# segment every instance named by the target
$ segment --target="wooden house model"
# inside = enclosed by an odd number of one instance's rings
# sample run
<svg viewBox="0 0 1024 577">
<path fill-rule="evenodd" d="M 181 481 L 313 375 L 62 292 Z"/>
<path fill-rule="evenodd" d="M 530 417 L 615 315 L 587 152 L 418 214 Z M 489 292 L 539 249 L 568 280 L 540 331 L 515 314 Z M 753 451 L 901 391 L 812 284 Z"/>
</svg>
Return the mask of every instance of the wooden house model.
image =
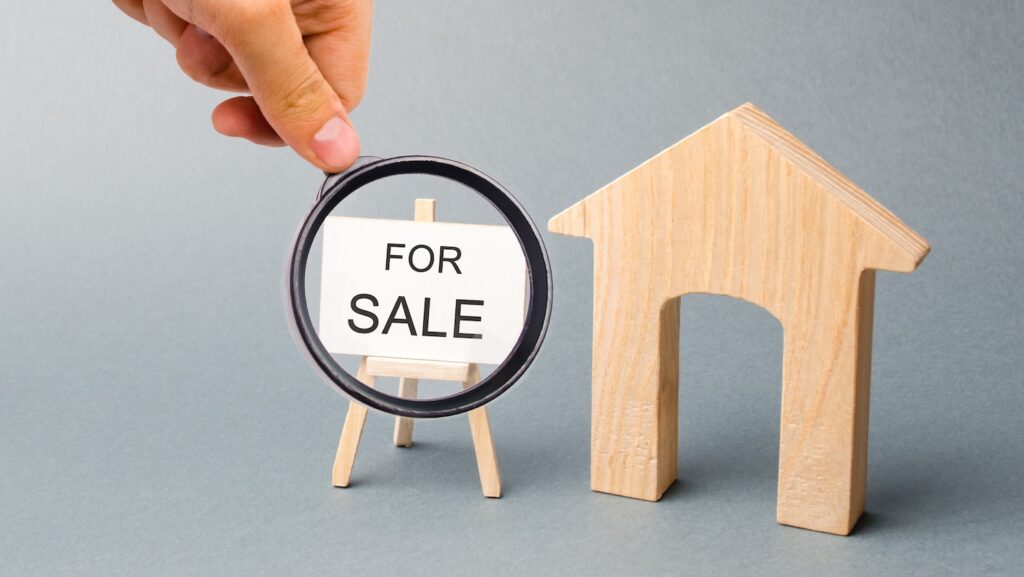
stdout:
<svg viewBox="0 0 1024 577">
<path fill-rule="evenodd" d="M 783 324 L 784 347 L 777 514 L 779 523 L 843 535 L 850 532 L 863 511 L 865 496 L 875 270 L 912 272 L 929 252 L 930 244 L 752 104 L 744 105 L 716 120 L 549 220 L 554 233 L 591 238 L 594 244 L 594 284 L 591 473 L 593 490 L 657 501 L 677 476 L 679 296 L 695 292 L 733 296 L 763 307 Z"/>
</svg>

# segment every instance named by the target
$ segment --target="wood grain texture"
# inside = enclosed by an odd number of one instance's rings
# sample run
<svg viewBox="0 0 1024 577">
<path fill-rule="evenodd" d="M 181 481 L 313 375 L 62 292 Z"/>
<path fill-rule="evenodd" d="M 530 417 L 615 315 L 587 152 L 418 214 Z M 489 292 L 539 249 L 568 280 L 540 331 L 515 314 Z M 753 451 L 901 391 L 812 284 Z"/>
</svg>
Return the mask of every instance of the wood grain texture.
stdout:
<svg viewBox="0 0 1024 577">
<path fill-rule="evenodd" d="M 468 416 L 482 490 L 485 496 L 491 498 L 499 498 L 501 494 L 500 472 L 489 424 L 486 407 L 480 407 L 469 412 Z M 476 385 L 480 380 L 479 367 L 475 364 L 471 366 L 469 377 L 464 383 L 464 388 L 469 388 Z"/>
<path fill-rule="evenodd" d="M 463 382 L 467 380 L 469 375 L 469 363 L 438 361 L 429 361 L 380 357 L 368 357 L 368 373 L 377 376 L 382 376 Z"/>
<path fill-rule="evenodd" d="M 395 421 L 393 439 L 394 445 L 400 447 L 411 447 L 414 422 L 413 418 L 397 417 Z M 414 378 L 399 378 L 399 385 L 398 396 L 405 398 L 416 398 L 418 391 L 418 386 L 419 380 Z"/>
<path fill-rule="evenodd" d="M 332 482 L 335 487 L 349 487 L 351 475 L 368 410 L 364 405 L 354 402 L 350 402 L 339 443 L 332 472 Z M 367 360 L 365 356 L 361 361 L 357 374 L 357 379 L 371 387 L 375 384 L 375 378 L 367 372 Z"/>
<path fill-rule="evenodd" d="M 592 399 L 592 489 L 656 501 L 676 477 L 678 384 L 679 296 L 694 293 L 729 295 L 759 305 L 773 314 L 784 327 L 783 381 L 777 516 L 779 523 L 847 535 L 863 511 L 866 478 L 868 411 L 875 270 L 912 272 L 931 250 L 927 242 L 753 105 L 747 104 L 725 115 L 551 219 L 549 227 L 553 232 L 593 239 L 595 252 Z"/>
<path fill-rule="evenodd" d="M 414 220 L 418 222 L 434 222 L 436 219 L 436 199 L 416 199 L 414 205 Z"/>
<path fill-rule="evenodd" d="M 362 357 L 357 376 L 358 380 L 372 387 L 377 377 L 399 377 L 399 396 L 411 398 L 416 397 L 420 379 L 462 382 L 463 389 L 470 388 L 480 381 L 479 365 L 472 363 L 465 363 L 380 357 Z M 501 494 L 500 473 L 486 409 L 482 407 L 468 413 L 482 491 L 487 498 L 498 498 Z M 354 401 L 350 401 L 332 472 L 333 485 L 337 487 L 348 487 L 368 409 L 363 405 Z M 396 417 L 393 438 L 395 446 L 412 447 L 413 420 L 405 417 Z M 415 220 L 423 222 L 434 222 L 436 204 L 433 199 L 417 199 L 415 205 Z"/>
</svg>

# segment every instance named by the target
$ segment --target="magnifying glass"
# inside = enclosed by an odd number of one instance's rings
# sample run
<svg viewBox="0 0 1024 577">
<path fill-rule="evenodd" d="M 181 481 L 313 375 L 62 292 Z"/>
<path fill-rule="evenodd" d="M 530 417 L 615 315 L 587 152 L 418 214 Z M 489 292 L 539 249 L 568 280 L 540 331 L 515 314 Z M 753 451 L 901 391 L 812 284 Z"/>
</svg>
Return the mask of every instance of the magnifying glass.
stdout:
<svg viewBox="0 0 1024 577">
<path fill-rule="evenodd" d="M 364 405 L 395 415 L 418 418 L 450 416 L 475 409 L 497 398 L 520 378 L 536 356 L 546 332 L 551 312 L 552 286 L 548 256 L 538 230 L 520 203 L 496 181 L 468 165 L 439 157 L 403 156 L 384 159 L 364 156 L 347 172 L 327 175 L 308 214 L 302 220 L 289 255 L 285 280 L 287 313 L 297 343 L 317 372 L 328 382 Z M 442 382 L 421 389 L 416 397 L 390 391 L 383 383 L 371 386 L 352 375 L 352 367 L 370 358 L 473 365 L 483 378 L 477 383 L 452 393 Z M 413 211 L 410 195 L 439 197 L 440 213 L 456 215 L 455 219 L 408 219 Z"/>
</svg>

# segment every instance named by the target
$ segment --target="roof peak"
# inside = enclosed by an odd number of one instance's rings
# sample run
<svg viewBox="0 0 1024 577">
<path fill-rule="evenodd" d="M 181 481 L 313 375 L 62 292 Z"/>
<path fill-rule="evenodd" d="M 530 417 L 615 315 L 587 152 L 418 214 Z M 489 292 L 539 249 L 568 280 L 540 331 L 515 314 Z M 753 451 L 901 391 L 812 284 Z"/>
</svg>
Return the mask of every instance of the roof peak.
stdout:
<svg viewBox="0 0 1024 577">
<path fill-rule="evenodd" d="M 740 123 L 776 151 L 784 158 L 818 183 L 863 221 L 887 238 L 903 252 L 916 267 L 931 250 L 927 241 L 911 229 L 897 217 L 752 103 L 746 103 L 719 117 L 688 136 L 666 148 L 610 183 L 594 194 L 605 190 L 632 173 L 645 169 L 656 160 L 683 145 L 693 138 L 699 138 L 708 128 L 724 122 L 735 121 Z M 578 211 L 571 210 L 584 201 L 580 202 L 551 219 L 552 231 L 573 234 L 569 231 L 583 222 L 569 222 Z"/>
<path fill-rule="evenodd" d="M 930 252 L 930 244 L 882 205 L 760 109 L 751 103 L 746 103 L 713 122 L 717 123 L 728 116 L 740 121 L 767 142 L 781 154 L 832 193 L 862 219 L 890 239 L 913 257 L 917 264 Z"/>
</svg>

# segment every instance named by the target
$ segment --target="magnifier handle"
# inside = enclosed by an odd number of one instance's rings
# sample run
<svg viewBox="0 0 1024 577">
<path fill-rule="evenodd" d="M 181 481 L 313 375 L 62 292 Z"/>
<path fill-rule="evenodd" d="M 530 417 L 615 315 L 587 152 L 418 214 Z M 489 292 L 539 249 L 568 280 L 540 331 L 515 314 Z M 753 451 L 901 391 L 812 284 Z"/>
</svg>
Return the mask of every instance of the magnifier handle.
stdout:
<svg viewBox="0 0 1024 577">
<path fill-rule="evenodd" d="M 351 172 L 371 163 L 377 162 L 383 159 L 379 157 L 369 156 L 360 156 L 351 167 L 345 171 L 336 173 L 325 172 L 326 179 L 318 191 L 316 196 L 315 201 L 319 201 L 323 196 L 332 186 Z"/>
</svg>

